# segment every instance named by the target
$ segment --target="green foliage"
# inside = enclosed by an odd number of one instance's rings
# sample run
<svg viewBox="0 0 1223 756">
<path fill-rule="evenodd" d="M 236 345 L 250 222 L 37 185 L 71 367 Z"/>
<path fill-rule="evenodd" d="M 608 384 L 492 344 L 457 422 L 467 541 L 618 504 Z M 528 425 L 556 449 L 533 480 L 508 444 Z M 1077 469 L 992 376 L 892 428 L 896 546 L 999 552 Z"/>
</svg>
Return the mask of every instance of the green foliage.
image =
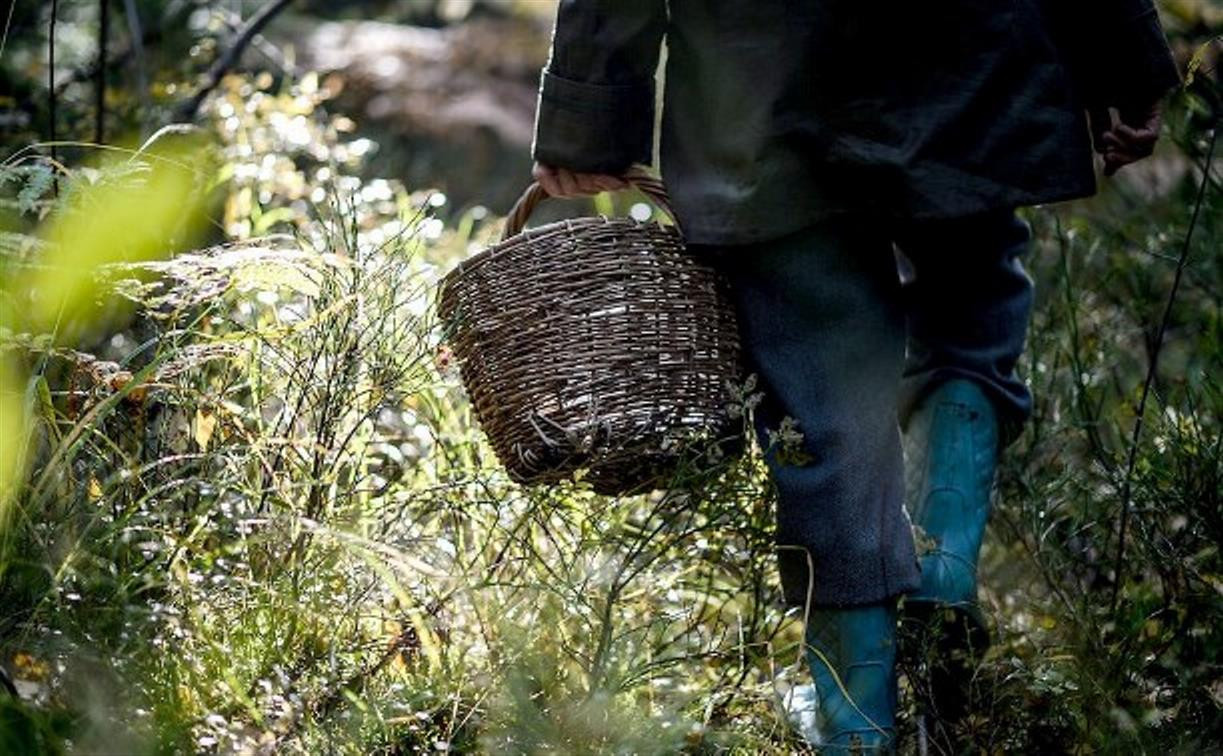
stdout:
<svg viewBox="0 0 1223 756">
<path fill-rule="evenodd" d="M 768 500 L 756 464 L 685 471 L 669 493 L 611 502 L 577 487 L 522 492 L 505 478 L 473 425 L 431 318 L 430 297 L 441 267 L 497 230 L 465 216 L 452 231 L 422 214 L 440 203 L 433 193 L 408 194 L 391 182 L 352 180 L 331 157 L 353 152 L 324 116 L 294 123 L 280 114 L 317 105 L 308 93 L 252 98 L 248 82 L 233 80 L 216 105 L 243 103 L 241 119 L 226 113 L 221 138 L 310 151 L 270 175 L 246 169 L 285 158 L 226 149 L 229 198 L 218 208 L 228 229 L 251 234 L 269 214 L 292 235 L 264 236 L 156 261 L 133 259 L 96 266 L 101 283 L 139 308 L 116 362 L 11 329 L 3 348 L 37 370 L 33 473 L 17 494 L 18 516 L 7 537 L 0 602 L 20 609 L 0 621 L 4 655 L 35 660 L 20 679 L 42 711 L 72 713 L 68 735 L 79 745 L 104 737 L 137 750 L 256 749 L 303 752 L 478 748 L 642 751 L 660 743 L 699 743 L 744 707 L 771 712 L 773 654 L 794 658 L 794 639 L 774 645 L 782 624 L 771 579 Z M 759 736 L 743 726 L 736 743 L 780 730 L 771 713 Z M 742 417 L 754 400 L 749 386 L 740 393 Z M 62 214 L 86 213 L 83 203 L 62 203 Z M 321 126 L 309 140 L 285 137 Z"/>
<path fill-rule="evenodd" d="M 71 730 L 71 724 L 63 711 L 43 711 L 14 698 L 0 699 L 0 752 L 15 754 L 64 754 L 63 740 Z"/>
<path fill-rule="evenodd" d="M 1182 243 L 1188 234 L 1201 175 L 1170 148 L 1161 159 L 1186 171 L 1177 187 L 1156 203 L 1134 191 L 1142 184 L 1122 182 L 1094 201 L 1031 215 L 1039 240 L 1030 266 L 1041 293 L 1025 366 L 1038 401 L 1031 427 L 1010 452 L 1001 482 L 1000 507 L 988 553 L 995 611 L 1002 637 L 981 674 L 978 709 L 991 715 L 975 722 L 974 741 L 1011 750 L 1069 749 L 1068 743 L 1107 752 L 1202 752 L 1223 739 L 1223 707 L 1219 696 L 1222 600 L 1218 582 L 1223 504 L 1223 394 L 1217 381 L 1221 356 L 1217 283 L 1223 262 L 1217 242 L 1223 221 L 1223 197 L 1217 189 L 1207 194 L 1190 247 L 1187 274 L 1176 299 L 1132 483 L 1131 529 L 1122 555 L 1118 535 L 1126 463 L 1138 399 Z M 1200 133 L 1178 111 L 1171 122 L 1186 155 L 1201 157 Z M 1175 104 L 1184 108 L 1193 91 Z"/>
</svg>

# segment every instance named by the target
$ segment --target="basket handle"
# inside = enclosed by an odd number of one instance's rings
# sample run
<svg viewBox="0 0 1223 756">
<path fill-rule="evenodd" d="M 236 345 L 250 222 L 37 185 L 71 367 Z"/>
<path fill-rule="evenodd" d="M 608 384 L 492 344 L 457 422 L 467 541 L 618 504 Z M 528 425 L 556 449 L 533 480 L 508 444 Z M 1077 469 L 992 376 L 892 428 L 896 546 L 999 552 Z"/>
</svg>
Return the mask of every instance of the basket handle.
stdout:
<svg viewBox="0 0 1223 756">
<path fill-rule="evenodd" d="M 531 214 L 539 203 L 550 196 L 542 186 L 534 181 L 526 190 L 511 209 L 507 217 L 502 238 L 502 242 L 521 232 Z M 674 221 L 675 216 L 662 181 L 640 166 L 634 166 L 626 171 L 622 176 L 625 181 L 640 191 L 668 216 Z"/>
</svg>

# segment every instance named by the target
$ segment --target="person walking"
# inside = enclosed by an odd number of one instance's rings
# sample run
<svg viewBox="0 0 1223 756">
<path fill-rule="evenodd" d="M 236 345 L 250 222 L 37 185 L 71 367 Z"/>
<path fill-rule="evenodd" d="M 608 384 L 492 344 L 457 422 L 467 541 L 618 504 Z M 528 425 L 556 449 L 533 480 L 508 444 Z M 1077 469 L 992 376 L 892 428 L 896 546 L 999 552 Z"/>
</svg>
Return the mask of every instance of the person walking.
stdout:
<svg viewBox="0 0 1223 756">
<path fill-rule="evenodd" d="M 1032 284 L 1020 262 L 1031 237 L 1016 208 L 1092 195 L 1096 188 L 1093 146 L 1107 175 L 1152 153 L 1160 132 L 1160 101 L 1180 81 L 1151 0 L 945 0 L 933 3 L 832 0 L 561 0 L 539 94 L 533 150 L 535 179 L 552 195 L 568 197 L 619 189 L 629 165 L 652 162 L 655 149 L 656 71 L 665 42 L 666 58 L 658 150 L 661 171 L 689 248 L 723 270 L 730 282 L 747 359 L 766 395 L 756 414 L 758 435 L 789 417 L 799 421 L 807 463 L 766 455 L 777 492 L 777 558 L 785 601 L 807 609 L 806 656 L 816 692 L 816 744 L 827 750 L 887 750 L 895 738 L 897 604 L 914 617 L 952 616 L 943 650 L 982 648 L 989 637 L 977 603 L 977 564 L 999 452 L 1019 433 L 1032 406 L 1028 388 L 1016 373 L 1032 305 Z"/>
</svg>

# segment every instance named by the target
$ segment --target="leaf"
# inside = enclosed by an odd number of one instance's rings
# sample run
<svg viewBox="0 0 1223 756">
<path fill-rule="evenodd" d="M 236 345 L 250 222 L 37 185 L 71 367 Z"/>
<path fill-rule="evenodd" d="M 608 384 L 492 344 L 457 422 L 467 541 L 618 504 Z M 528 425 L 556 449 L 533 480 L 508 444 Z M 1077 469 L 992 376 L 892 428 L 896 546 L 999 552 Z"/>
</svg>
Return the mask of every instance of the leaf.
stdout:
<svg viewBox="0 0 1223 756">
<path fill-rule="evenodd" d="M 319 285 L 307 272 L 298 267 L 266 261 L 260 261 L 253 264 L 245 265 L 237 269 L 233 276 L 234 286 L 240 290 L 267 290 L 274 291 L 281 288 L 286 288 L 307 296 L 317 296 L 320 290 Z"/>
<path fill-rule="evenodd" d="M 37 399 L 38 409 L 44 422 L 45 427 L 57 444 L 61 440 L 61 434 L 57 425 L 57 413 L 52 398 L 49 385 L 43 375 L 33 378 L 33 386 Z"/>
<path fill-rule="evenodd" d="M 42 412 L 44 416 L 49 422 L 54 423 L 56 414 L 49 386 L 44 376 L 40 375 L 34 379 L 34 385 L 39 404 L 39 408 Z"/>
<path fill-rule="evenodd" d="M 1184 78 L 1184 87 L 1191 86 L 1198 73 L 1205 61 L 1207 54 L 1216 40 L 1211 40 L 1198 48 L 1192 56 L 1186 68 L 1186 72 Z"/>
<path fill-rule="evenodd" d="M 26 183 L 18 194 L 17 199 L 20 211 L 24 213 L 32 212 L 35 208 L 39 199 L 43 197 L 52 186 L 54 174 L 51 168 L 44 164 L 36 164 L 28 170 Z"/>
<path fill-rule="evenodd" d="M 290 222 L 298 215 L 292 208 L 274 208 L 261 213 L 252 230 L 253 234 L 259 236 L 265 235 L 275 224 L 282 222 Z"/>
<path fill-rule="evenodd" d="M 206 450 L 212 437 L 216 427 L 217 419 L 216 415 L 198 408 L 195 415 L 193 437 L 201 450 Z"/>
</svg>

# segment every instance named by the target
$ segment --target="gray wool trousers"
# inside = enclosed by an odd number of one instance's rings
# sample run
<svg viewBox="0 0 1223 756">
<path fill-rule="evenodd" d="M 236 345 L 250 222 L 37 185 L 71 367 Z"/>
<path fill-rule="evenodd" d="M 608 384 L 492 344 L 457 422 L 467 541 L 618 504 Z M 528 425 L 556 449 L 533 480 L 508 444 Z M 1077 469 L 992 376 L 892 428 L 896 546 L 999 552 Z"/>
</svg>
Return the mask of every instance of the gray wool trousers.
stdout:
<svg viewBox="0 0 1223 756">
<path fill-rule="evenodd" d="M 836 216 L 778 240 L 744 245 L 693 248 L 725 273 L 731 284 L 749 371 L 756 373 L 764 398 L 756 412 L 756 432 L 777 490 L 777 557 L 785 600 L 792 605 L 843 606 L 876 603 L 918 587 L 919 573 L 910 522 L 905 512 L 900 426 L 925 393 L 952 376 L 977 380 L 996 404 L 1005 433 L 1015 434 L 1030 411 L 1031 395 L 1013 371 L 1023 348 L 1032 301 L 1032 284 L 1019 261 L 1031 239 L 1028 227 L 1010 210 L 951 220 L 892 222 L 851 214 Z M 802 437 L 790 443 L 778 441 L 776 434 L 788 417 Z"/>
</svg>

